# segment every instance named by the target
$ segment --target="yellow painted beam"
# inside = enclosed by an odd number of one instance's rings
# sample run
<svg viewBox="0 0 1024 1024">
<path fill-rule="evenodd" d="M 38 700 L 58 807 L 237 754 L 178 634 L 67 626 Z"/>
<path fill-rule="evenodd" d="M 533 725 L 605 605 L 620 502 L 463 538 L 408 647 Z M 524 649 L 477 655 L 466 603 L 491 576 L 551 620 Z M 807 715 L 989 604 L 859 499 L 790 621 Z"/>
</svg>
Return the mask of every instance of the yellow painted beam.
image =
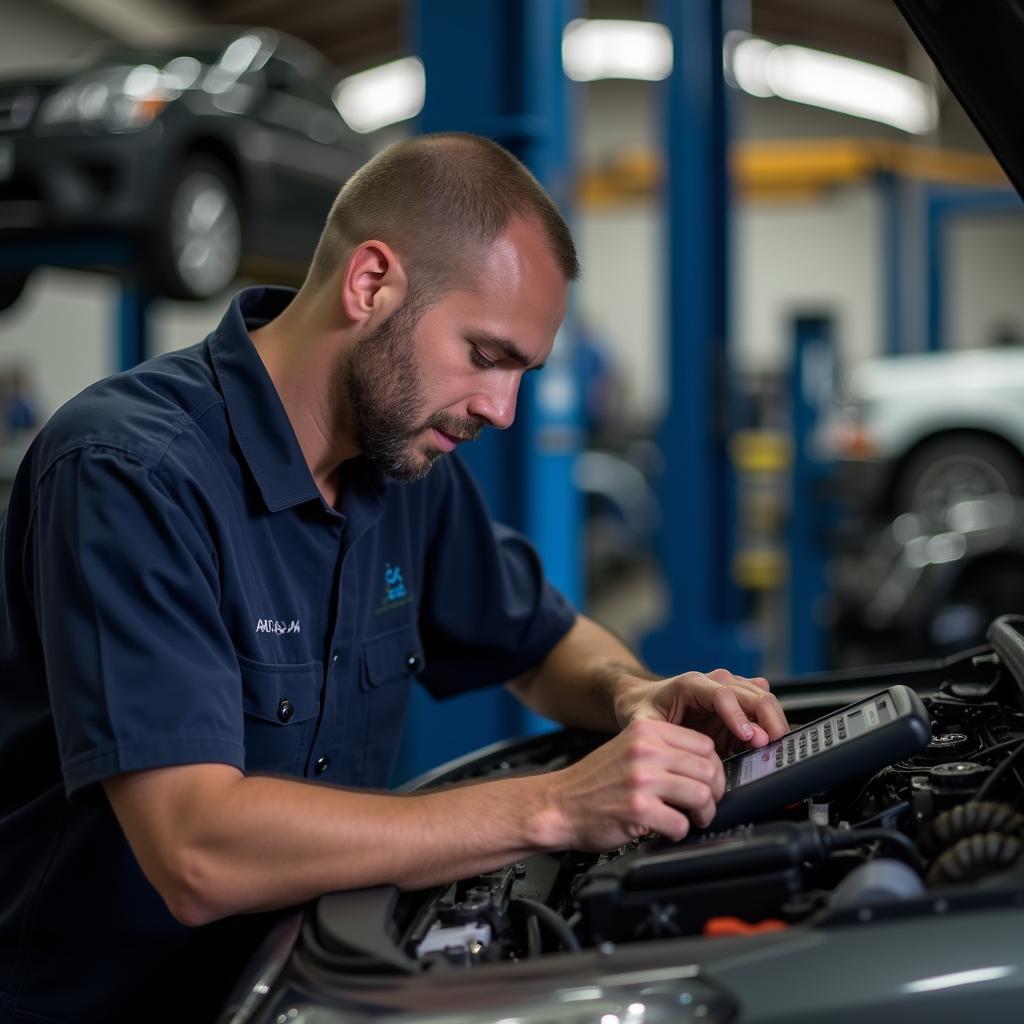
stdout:
<svg viewBox="0 0 1024 1024">
<path fill-rule="evenodd" d="M 931 183 L 979 186 L 1007 186 L 1007 179 L 996 161 L 990 154 L 966 152 L 885 140 L 835 138 L 831 139 L 751 141 L 734 144 L 729 160 L 739 196 L 748 200 L 807 199 L 839 186 L 868 181 L 882 172 Z M 629 150 L 599 168 L 582 173 L 579 182 L 579 199 L 584 207 L 599 208 L 650 197 L 659 190 L 665 172 L 660 154 L 652 151 Z"/>
</svg>

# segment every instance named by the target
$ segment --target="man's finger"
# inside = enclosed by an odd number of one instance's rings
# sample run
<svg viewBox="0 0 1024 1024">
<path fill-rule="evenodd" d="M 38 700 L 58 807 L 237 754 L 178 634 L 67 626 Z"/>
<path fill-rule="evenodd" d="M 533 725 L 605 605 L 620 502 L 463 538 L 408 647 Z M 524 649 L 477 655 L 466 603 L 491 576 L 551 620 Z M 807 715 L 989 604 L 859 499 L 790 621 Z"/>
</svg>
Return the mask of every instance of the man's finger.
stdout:
<svg viewBox="0 0 1024 1024">
<path fill-rule="evenodd" d="M 757 697 L 756 702 L 757 706 L 754 715 L 758 723 L 764 727 L 771 739 L 777 739 L 791 730 L 780 703 L 776 697 L 769 693 L 763 693 Z"/>
<path fill-rule="evenodd" d="M 675 760 L 665 765 L 668 774 L 702 783 L 710 787 L 714 799 L 719 799 L 725 791 L 725 772 L 720 758 L 716 753 L 704 758 L 688 753 L 680 753 Z"/>
<path fill-rule="evenodd" d="M 748 744 L 755 740 L 755 728 L 747 713 L 742 706 L 736 690 L 723 684 L 718 684 L 715 689 L 712 698 L 715 712 L 726 725 L 731 733 Z"/>
<path fill-rule="evenodd" d="M 754 725 L 761 725 L 769 739 L 776 739 L 789 731 L 788 723 L 778 700 L 770 691 L 755 685 L 753 680 L 741 680 L 737 686 L 716 680 L 717 686 L 712 695 L 715 710 L 738 738 L 750 743 L 755 737 Z M 732 695 L 733 701 L 723 697 L 723 693 Z M 751 730 L 748 736 L 744 726 L 749 726 Z M 724 705 L 718 702 L 726 700 Z"/>
<path fill-rule="evenodd" d="M 768 733 L 758 724 L 754 723 L 754 737 L 752 742 L 752 746 L 759 747 L 766 745 L 771 739 Z"/>
<path fill-rule="evenodd" d="M 666 804 L 682 809 L 698 827 L 706 827 L 714 817 L 716 806 L 714 791 L 705 783 L 689 778 L 677 777 L 659 794 Z"/>
<path fill-rule="evenodd" d="M 729 685 L 738 682 L 752 685 L 763 691 L 770 691 L 770 684 L 766 678 L 762 677 L 745 677 L 734 674 L 725 669 L 720 668 L 707 673 L 708 677 L 713 679 L 717 682 Z"/>
<path fill-rule="evenodd" d="M 647 719 L 636 719 L 628 728 L 634 736 L 642 737 L 646 734 L 652 738 L 662 742 L 673 748 L 704 756 L 713 755 L 715 746 L 709 737 L 688 727 L 667 722 L 662 718 L 653 718 Z"/>
</svg>

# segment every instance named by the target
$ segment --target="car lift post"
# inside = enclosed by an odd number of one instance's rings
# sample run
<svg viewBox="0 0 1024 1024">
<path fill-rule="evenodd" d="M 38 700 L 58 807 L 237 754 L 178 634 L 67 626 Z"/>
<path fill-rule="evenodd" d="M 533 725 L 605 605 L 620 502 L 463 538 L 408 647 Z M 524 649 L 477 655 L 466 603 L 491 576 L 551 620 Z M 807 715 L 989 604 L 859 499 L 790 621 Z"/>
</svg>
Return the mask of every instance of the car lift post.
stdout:
<svg viewBox="0 0 1024 1024">
<path fill-rule="evenodd" d="M 903 316 L 904 268 L 903 236 L 905 230 L 903 213 L 904 203 L 904 183 L 902 178 L 894 172 L 886 170 L 875 175 L 875 183 L 880 198 L 881 230 L 883 241 L 883 257 L 879 262 L 880 285 L 885 307 L 885 351 L 894 356 L 905 349 Z"/>
<path fill-rule="evenodd" d="M 417 51 L 425 66 L 427 90 L 419 125 L 421 132 L 466 131 L 493 138 L 521 159 L 545 186 L 563 213 L 569 214 L 573 182 L 570 85 L 562 69 L 561 46 L 563 28 L 576 11 L 575 0 L 495 0 L 471 5 L 459 0 L 421 0 L 411 5 Z M 570 318 L 561 331 L 542 375 L 527 375 L 521 385 L 515 426 L 500 434 L 490 429 L 461 453 L 483 490 L 494 517 L 526 533 L 538 549 L 550 580 L 577 605 L 582 595 L 580 527 L 583 501 L 572 485 L 571 471 L 581 440 L 581 416 Z M 416 689 L 409 718 L 416 726 L 407 732 L 393 781 L 412 777 L 440 761 L 517 732 L 530 732 L 551 726 L 498 688 L 465 695 L 438 705 Z"/>
<path fill-rule="evenodd" d="M 788 530 L 789 567 L 788 606 L 788 670 L 790 674 L 822 672 L 827 664 L 827 627 L 825 602 L 828 592 L 828 536 L 832 522 L 832 502 L 827 492 L 832 473 L 830 464 L 816 458 L 813 449 L 815 430 L 820 419 L 833 404 L 836 375 L 833 322 L 828 315 L 800 315 L 793 320 L 794 347 L 790 375 L 790 403 L 793 443 Z"/>
<path fill-rule="evenodd" d="M 58 241 L 10 243 L 0 247 L 0 272 L 18 273 L 49 266 L 71 269 L 84 269 L 100 266 L 127 270 L 129 276 L 121 280 L 118 308 L 118 332 L 115 365 L 118 370 L 127 369 L 147 358 L 151 354 L 148 314 L 152 297 L 134 272 L 140 264 L 140 255 L 137 246 L 126 240 L 95 238 L 70 238 Z"/>
<path fill-rule="evenodd" d="M 522 160 L 548 190 L 563 213 L 571 207 L 572 167 L 569 85 L 561 65 L 561 34 L 576 5 L 570 0 L 500 0 L 470 5 L 454 0 L 432 0 L 418 5 L 418 40 L 428 85 L 419 127 L 422 132 L 467 131 L 493 138 Z M 542 375 L 524 377 L 515 425 L 502 436 L 491 430 L 460 453 L 473 470 L 497 519 L 525 532 L 537 546 L 550 578 L 571 600 L 578 601 L 582 590 L 577 538 L 583 506 L 571 483 L 572 465 L 579 448 L 581 416 L 573 367 L 573 338 L 564 326 Z M 475 40 L 468 49 L 461 40 Z"/>
<path fill-rule="evenodd" d="M 733 417 L 728 351 L 728 220 L 730 203 L 727 158 L 729 110 L 723 69 L 724 7 L 732 15 L 734 6 L 726 0 L 659 0 L 659 17 L 673 32 L 674 68 L 666 83 L 668 267 L 665 284 L 668 309 L 669 407 L 660 433 L 665 466 L 660 488 L 663 526 L 659 544 L 669 598 L 668 619 L 644 644 L 644 655 L 654 670 L 670 674 L 689 668 L 708 670 L 720 666 L 745 675 L 756 674 L 761 652 L 743 625 L 741 597 L 730 576 L 736 529 L 734 473 L 726 450 Z"/>
</svg>

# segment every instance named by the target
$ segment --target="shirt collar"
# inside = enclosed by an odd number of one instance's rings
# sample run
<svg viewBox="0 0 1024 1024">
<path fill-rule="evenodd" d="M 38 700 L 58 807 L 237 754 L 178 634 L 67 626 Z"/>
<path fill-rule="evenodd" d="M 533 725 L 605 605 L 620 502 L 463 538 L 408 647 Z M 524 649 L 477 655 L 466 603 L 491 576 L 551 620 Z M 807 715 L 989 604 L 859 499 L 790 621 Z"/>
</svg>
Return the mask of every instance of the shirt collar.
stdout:
<svg viewBox="0 0 1024 1024">
<path fill-rule="evenodd" d="M 212 361 L 225 402 L 232 430 L 269 511 L 278 511 L 312 500 L 324 501 L 310 471 L 278 393 L 249 335 L 249 329 L 263 326 L 281 313 L 296 294 L 293 289 L 264 286 L 244 289 L 233 298 L 222 320 L 208 340 Z M 384 483 L 359 457 L 346 473 L 346 496 L 378 504 L 383 494 Z"/>
</svg>

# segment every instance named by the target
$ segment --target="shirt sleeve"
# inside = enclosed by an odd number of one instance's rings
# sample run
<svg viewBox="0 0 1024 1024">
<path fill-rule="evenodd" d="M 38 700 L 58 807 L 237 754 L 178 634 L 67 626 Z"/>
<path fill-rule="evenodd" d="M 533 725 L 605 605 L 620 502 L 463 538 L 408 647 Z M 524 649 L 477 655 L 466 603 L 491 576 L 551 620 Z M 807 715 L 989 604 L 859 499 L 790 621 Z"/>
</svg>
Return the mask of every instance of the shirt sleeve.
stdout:
<svg viewBox="0 0 1024 1024">
<path fill-rule="evenodd" d="M 236 656 L 218 608 L 218 567 L 212 547 L 155 472 L 129 454 L 113 448 L 87 447 L 61 457 L 41 480 L 25 552 L 26 574 L 38 624 L 67 795 L 123 772 L 188 763 L 219 762 L 244 767 L 242 698 Z"/>
<path fill-rule="evenodd" d="M 539 556 L 524 535 L 492 521 L 476 482 L 459 458 L 443 460 L 447 479 L 432 517 L 435 526 L 425 567 L 420 625 L 427 663 L 420 679 L 436 698 L 508 681 L 536 666 L 568 631 L 578 614 L 568 600 L 547 580 Z"/>
</svg>

